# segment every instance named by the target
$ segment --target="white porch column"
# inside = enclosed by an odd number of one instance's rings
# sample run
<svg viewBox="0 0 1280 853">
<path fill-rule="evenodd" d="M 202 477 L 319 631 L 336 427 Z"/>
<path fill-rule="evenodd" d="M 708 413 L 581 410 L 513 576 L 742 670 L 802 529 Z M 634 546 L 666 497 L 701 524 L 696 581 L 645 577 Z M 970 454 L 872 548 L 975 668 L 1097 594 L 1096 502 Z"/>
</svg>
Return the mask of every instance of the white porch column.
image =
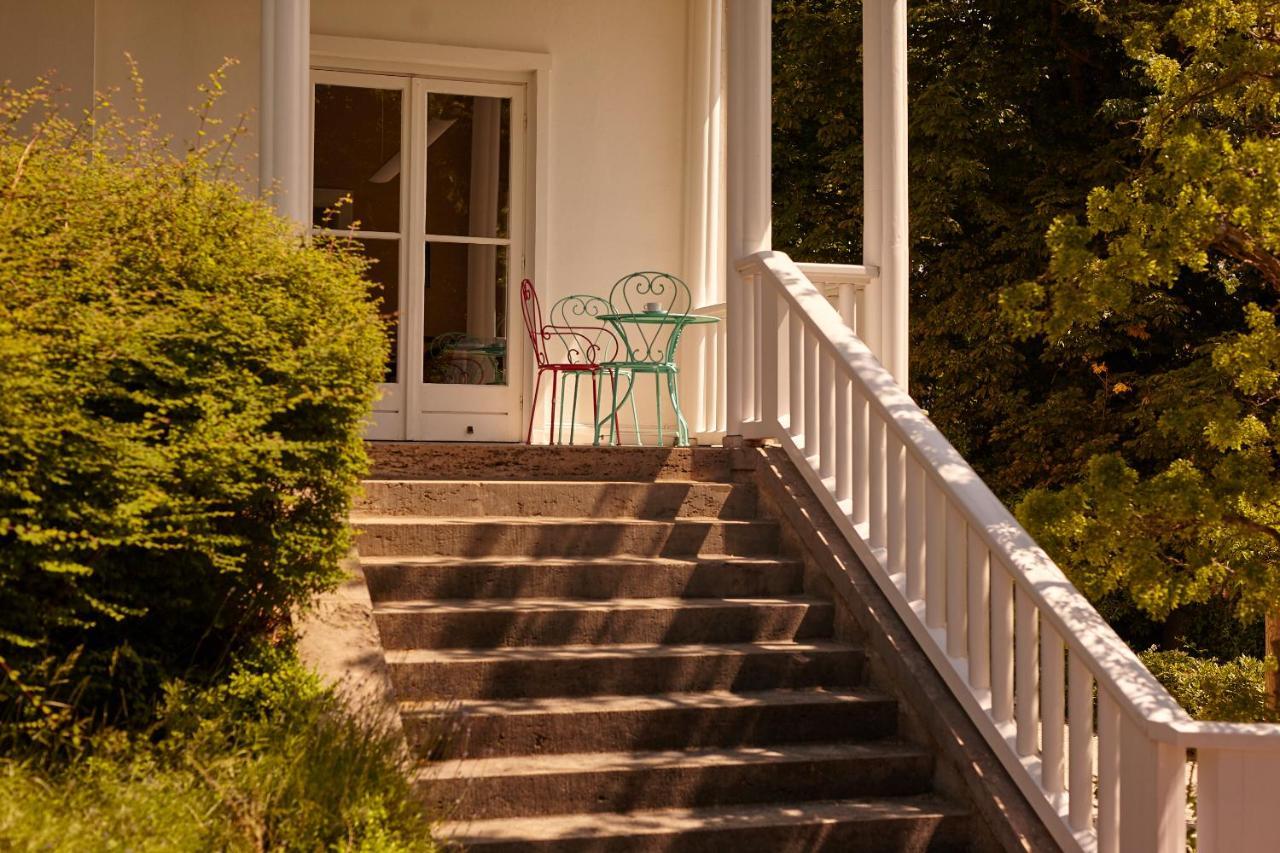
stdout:
<svg viewBox="0 0 1280 853">
<path fill-rule="evenodd" d="M 274 205 L 281 214 L 303 224 L 310 223 L 309 196 L 310 95 L 309 74 L 310 16 L 309 0 L 262 0 L 262 82 L 260 128 L 260 189 L 274 189 Z"/>
<path fill-rule="evenodd" d="M 743 370 L 750 343 L 743 339 L 741 322 L 748 294 L 744 293 L 741 280 L 733 269 L 737 259 L 771 247 L 771 0 L 727 0 L 726 14 L 727 24 L 727 237 L 730 268 L 727 285 L 727 429 L 730 434 L 741 434 L 745 412 Z"/>
<path fill-rule="evenodd" d="M 908 225 L 907 108 L 907 0 L 864 0 L 863 12 L 864 265 L 879 267 L 880 276 L 866 292 L 866 342 L 903 388 L 907 388 L 908 366 L 909 242 Z"/>
</svg>

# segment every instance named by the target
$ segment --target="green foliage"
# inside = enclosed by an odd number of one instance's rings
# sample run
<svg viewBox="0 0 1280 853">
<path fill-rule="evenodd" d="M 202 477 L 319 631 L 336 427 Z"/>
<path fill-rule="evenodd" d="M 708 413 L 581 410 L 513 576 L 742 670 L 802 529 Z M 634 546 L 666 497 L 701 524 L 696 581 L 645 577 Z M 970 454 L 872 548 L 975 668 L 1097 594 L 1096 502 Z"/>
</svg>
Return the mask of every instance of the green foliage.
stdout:
<svg viewBox="0 0 1280 853">
<path fill-rule="evenodd" d="M 1246 655 L 1224 663 L 1195 657 L 1184 650 L 1159 651 L 1154 647 L 1138 655 L 1144 664 L 1192 716 L 1201 720 L 1242 722 L 1277 721 L 1276 713 L 1267 705 L 1266 670 L 1264 661 Z"/>
<path fill-rule="evenodd" d="M 910 5 L 911 392 L 996 492 L 1019 509 L 1025 523 L 1136 647 L 1185 645 L 1224 657 L 1262 650 L 1259 613 L 1275 607 L 1278 529 L 1273 437 L 1279 424 L 1280 332 L 1276 328 L 1276 228 L 1280 228 L 1277 101 L 1277 6 L 1264 0 L 922 0 Z M 860 261 L 860 4 L 849 0 L 775 2 L 775 245 L 802 260 Z"/>
<path fill-rule="evenodd" d="M 0 684 L 0 702 L 30 703 L 14 685 L 32 680 L 32 666 L 84 649 L 76 669 L 94 692 L 109 684 L 120 698 L 153 691 L 163 674 L 216 662 L 228 647 L 279 622 L 290 604 L 336 582 L 350 539 L 345 523 L 350 497 L 366 464 L 361 435 L 386 358 L 386 339 L 362 278 L 365 263 L 340 244 L 308 245 L 262 201 L 247 199 L 235 181 L 233 137 L 214 134 L 210 113 L 222 85 L 216 73 L 205 90 L 200 140 L 183 155 L 161 135 L 143 105 L 124 119 L 104 101 L 78 125 L 58 115 L 44 86 L 27 92 L 0 91 L 0 657 L 13 677 Z"/>
<path fill-rule="evenodd" d="M 36 760 L 0 759 L 0 847 L 6 850 L 81 851 L 120 850 L 177 851 L 323 850 L 398 853 L 435 850 L 428 825 L 408 783 L 400 745 L 393 735 L 355 717 L 286 651 L 262 650 L 238 663 L 225 682 L 201 690 L 187 683 L 170 683 L 159 727 L 150 738 L 108 729 L 95 733 L 87 754 L 67 764 L 44 765 Z"/>
<path fill-rule="evenodd" d="M 1047 233 L 1051 256 L 1046 275 L 1009 290 L 1003 298 L 1008 315 L 1026 334 L 1039 334 L 1051 345 L 1082 351 L 1112 386 L 1114 439 L 1084 460 L 1078 479 L 1061 489 L 1044 484 L 1026 497 L 1019 514 L 1085 589 L 1097 594 L 1123 588 L 1141 608 L 1159 619 L 1186 602 L 1229 600 L 1243 619 L 1255 619 L 1280 607 L 1280 480 L 1275 469 L 1280 417 L 1280 217 L 1280 8 L 1270 2 L 1207 0 L 1154 3 L 1132 1 L 1086 5 L 1103 31 L 1120 40 L 1150 89 L 1137 130 L 1143 157 L 1120 180 L 1090 191 L 1084 218 L 1059 216 Z M 1116 331 L 1134 339 L 1125 347 L 1114 344 Z"/>
</svg>

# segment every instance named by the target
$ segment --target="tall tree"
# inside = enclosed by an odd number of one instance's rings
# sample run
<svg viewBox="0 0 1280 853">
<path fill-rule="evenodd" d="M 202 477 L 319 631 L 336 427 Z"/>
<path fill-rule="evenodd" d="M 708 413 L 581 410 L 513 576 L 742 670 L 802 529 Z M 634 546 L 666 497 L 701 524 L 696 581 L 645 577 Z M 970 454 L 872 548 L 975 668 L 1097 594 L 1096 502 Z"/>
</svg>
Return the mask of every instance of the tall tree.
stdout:
<svg viewBox="0 0 1280 853">
<path fill-rule="evenodd" d="M 1276 461 L 1280 433 L 1280 267 L 1280 7 L 1271 0 L 1088 1 L 1078 6 L 1140 69 L 1149 93 L 1131 128 L 1142 155 L 1119 179 L 1090 191 L 1084 216 L 1059 216 L 1047 232 L 1051 263 L 1041 277 L 1005 292 L 1006 317 L 1050 348 L 1081 353 L 1107 391 L 1115 435 L 1088 455 L 1076 480 L 1060 488 L 1048 483 L 1026 495 L 1019 515 L 1093 596 L 1123 589 L 1141 608 L 1158 619 L 1191 602 L 1228 601 L 1243 620 L 1266 613 L 1269 652 L 1280 653 L 1280 478 Z M 1268 684 L 1275 699 L 1277 685 L 1273 670 Z"/>
</svg>

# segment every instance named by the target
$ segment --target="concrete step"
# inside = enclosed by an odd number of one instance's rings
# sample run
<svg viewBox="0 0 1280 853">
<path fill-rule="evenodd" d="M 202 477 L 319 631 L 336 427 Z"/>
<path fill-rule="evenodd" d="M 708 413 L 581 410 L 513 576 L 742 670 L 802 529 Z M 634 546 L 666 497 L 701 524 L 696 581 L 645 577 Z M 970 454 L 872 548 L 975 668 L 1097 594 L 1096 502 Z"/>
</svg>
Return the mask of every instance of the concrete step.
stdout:
<svg viewBox="0 0 1280 853">
<path fill-rule="evenodd" d="M 523 598 L 508 600 L 446 600 L 378 603 L 373 611 L 384 649 L 438 648 L 476 648 L 599 644 L 724 643 L 800 640 L 832 635 L 834 606 L 830 601 L 798 597 L 755 599 L 644 598 L 591 601 Z"/>
<path fill-rule="evenodd" d="M 467 759 L 427 765 L 417 775 L 420 793 L 443 812 L 453 807 L 477 820 L 544 815 L 676 807 L 698 807 L 869 795 L 888 796 L 926 793 L 931 783 L 933 763 L 930 753 L 899 741 L 884 740 L 867 743 L 831 743 L 646 752 L 586 753 Z"/>
<path fill-rule="evenodd" d="M 365 557 L 360 562 L 374 601 L 420 599 L 511 598 L 519 597 L 595 599 L 657 597 L 766 597 L 793 594 L 803 589 L 803 566 L 798 560 L 705 556 L 694 559 L 615 557 L 572 559 L 536 558 L 485 558 L 481 559 Z"/>
<path fill-rule="evenodd" d="M 515 480 L 614 480 L 637 481 L 670 480 L 729 481 L 731 452 L 722 448 L 535 446 L 504 444 L 434 444 L 407 442 L 366 442 L 374 477 L 382 479 Z"/>
<path fill-rule="evenodd" d="M 363 482 L 363 494 L 356 499 L 354 512 L 371 514 L 479 517 L 569 517 L 671 519 L 682 517 L 748 519 L 756 516 L 757 496 L 755 485 L 677 480 L 658 482 L 574 481 L 498 481 L 446 480 L 436 481 L 380 479 Z"/>
<path fill-rule="evenodd" d="M 446 823 L 439 827 L 439 836 L 477 853 L 724 853 L 848 853 L 958 853 L 964 849 L 969 819 L 964 810 L 934 795 L 897 798 L 866 798 L 807 802 L 633 811 L 625 814 L 595 813 Z"/>
<path fill-rule="evenodd" d="M 867 687 L 840 690 L 775 690 L 743 693 L 719 692 L 631 696 L 607 696 L 498 700 L 468 700 L 443 706 L 430 703 L 401 703 L 401 715 L 407 738 L 417 754 L 435 759 L 566 752 L 576 753 L 748 746 L 829 741 L 875 740 L 895 733 L 898 707 L 890 696 Z"/>
<path fill-rule="evenodd" d="M 699 554 L 776 555 L 779 546 L 777 522 L 761 520 L 680 519 L 673 521 L 582 519 L 543 519 L 507 518 L 498 519 L 436 518 L 421 516 L 363 516 L 351 520 L 358 530 L 357 547 L 362 556 L 414 555 L 476 557 L 508 556 L 585 557 L 620 555 L 691 557 Z"/>
<path fill-rule="evenodd" d="M 862 649 L 838 642 L 812 641 L 789 643 L 677 645 L 607 645 L 459 650 L 388 650 L 385 655 L 396 694 L 401 701 L 528 698 L 601 694 L 626 695 L 729 690 L 740 691 L 816 687 L 841 688 L 861 685 L 865 658 Z"/>
</svg>

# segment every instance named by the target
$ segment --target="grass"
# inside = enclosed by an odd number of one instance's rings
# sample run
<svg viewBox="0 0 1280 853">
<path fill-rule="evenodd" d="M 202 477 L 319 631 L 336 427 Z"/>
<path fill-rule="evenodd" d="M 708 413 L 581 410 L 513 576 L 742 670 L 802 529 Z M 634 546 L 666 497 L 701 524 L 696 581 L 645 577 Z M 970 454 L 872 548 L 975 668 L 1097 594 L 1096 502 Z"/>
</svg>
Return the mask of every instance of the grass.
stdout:
<svg viewBox="0 0 1280 853">
<path fill-rule="evenodd" d="M 171 683 L 153 726 L 143 732 L 101 727 L 71 759 L 54 759 L 37 751 L 0 758 L 0 850 L 79 851 L 361 851 L 365 853 L 414 853 L 439 850 L 406 775 L 400 739 L 352 713 L 286 650 L 261 650 L 238 663 L 227 677 L 210 687 Z"/>
</svg>

